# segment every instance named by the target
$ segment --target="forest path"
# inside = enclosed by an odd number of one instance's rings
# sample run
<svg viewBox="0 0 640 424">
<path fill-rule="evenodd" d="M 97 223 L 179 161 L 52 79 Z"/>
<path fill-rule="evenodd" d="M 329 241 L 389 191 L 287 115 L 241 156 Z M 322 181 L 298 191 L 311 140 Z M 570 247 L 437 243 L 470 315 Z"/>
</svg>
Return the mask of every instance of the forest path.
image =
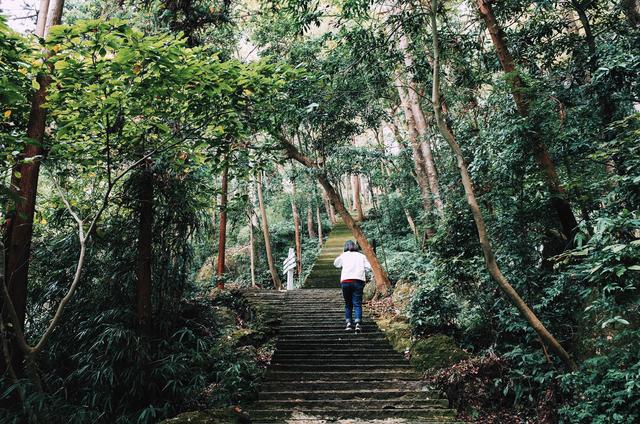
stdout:
<svg viewBox="0 0 640 424">
<path fill-rule="evenodd" d="M 399 353 L 395 351 L 372 319 L 365 313 L 363 331 L 359 334 L 344 330 L 344 308 L 339 283 L 339 271 L 333 267 L 333 260 L 342 250 L 342 244 L 352 236 L 344 224 L 336 224 L 323 248 L 313 269 L 302 289 L 286 292 L 281 316 L 282 320 L 276 344 L 276 349 L 259 392 L 259 399 L 250 412 L 252 423 L 318 424 L 323 423 L 399 423 L 451 423 L 454 419 L 454 411 L 448 408 L 448 401 L 424 387 L 419 375 Z"/>
</svg>

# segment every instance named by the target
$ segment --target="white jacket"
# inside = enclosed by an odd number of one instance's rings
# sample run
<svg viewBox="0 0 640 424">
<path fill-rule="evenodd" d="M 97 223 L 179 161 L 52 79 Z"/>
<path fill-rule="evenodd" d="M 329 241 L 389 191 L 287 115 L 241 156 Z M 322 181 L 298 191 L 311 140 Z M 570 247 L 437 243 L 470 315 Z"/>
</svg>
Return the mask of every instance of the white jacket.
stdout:
<svg viewBox="0 0 640 424">
<path fill-rule="evenodd" d="M 342 268 L 341 275 L 341 281 L 348 280 L 359 280 L 366 281 L 365 270 L 371 270 L 371 266 L 365 255 L 358 252 L 347 251 L 343 253 L 334 260 L 334 266 L 337 268 Z"/>
</svg>

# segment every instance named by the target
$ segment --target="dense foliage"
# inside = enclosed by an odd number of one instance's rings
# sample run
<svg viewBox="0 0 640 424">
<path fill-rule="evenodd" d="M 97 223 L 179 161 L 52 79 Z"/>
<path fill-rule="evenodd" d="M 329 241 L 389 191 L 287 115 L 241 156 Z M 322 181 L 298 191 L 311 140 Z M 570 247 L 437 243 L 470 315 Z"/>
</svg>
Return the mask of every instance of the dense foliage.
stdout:
<svg viewBox="0 0 640 424">
<path fill-rule="evenodd" d="M 16 377 L 3 367 L 2 419 L 11 422 L 155 422 L 183 411 L 250 402 L 262 366 L 263 352 L 227 340 L 233 331 L 261 326 L 238 291 L 212 290 L 213 286 L 278 288 L 279 267 L 291 247 L 301 249 L 298 286 L 310 269 L 339 205 L 329 204 L 327 184 L 354 216 L 364 204 L 368 218 L 361 224 L 392 284 L 409 284 L 413 290 L 407 313 L 414 341 L 445 334 L 473 357 L 429 374 L 429 381 L 444 390 L 465 419 L 580 423 L 633 423 L 640 420 L 640 199 L 640 6 L 637 1 L 398 1 L 394 2 L 281 0 L 266 2 L 139 0 L 68 2 L 61 25 L 52 27 L 45 39 L 15 34 L 0 16 L 0 191 L 3 244 L 8 258 L 11 253 L 11 221 L 22 202 L 19 190 L 24 166 L 40 161 L 28 273 L 25 340 L 34 345 L 45 332 L 70 288 L 84 243 L 78 233 L 89 230 L 79 285 L 42 351 L 18 364 Z M 569 368 L 496 285 L 469 195 L 463 188 L 466 165 L 496 260 L 506 279 L 577 364 Z M 27 138 L 32 99 L 47 80 L 43 142 Z M 9 354 L 18 335 L 5 304 L 2 316 L 3 353 Z M 140 303 L 142 280 L 150 281 L 151 325 L 146 325 Z M 433 102 L 434 75 L 440 76 L 441 103 Z M 23 152 L 37 143 L 43 150 L 40 157 L 25 158 Z M 447 132 L 454 137 L 461 150 L 452 154 Z"/>
</svg>

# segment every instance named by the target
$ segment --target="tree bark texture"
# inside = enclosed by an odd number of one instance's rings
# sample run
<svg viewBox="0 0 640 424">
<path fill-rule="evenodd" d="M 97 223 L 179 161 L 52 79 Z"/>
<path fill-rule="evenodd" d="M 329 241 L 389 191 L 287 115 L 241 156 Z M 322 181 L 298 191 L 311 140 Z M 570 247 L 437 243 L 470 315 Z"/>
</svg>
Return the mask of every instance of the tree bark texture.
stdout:
<svg viewBox="0 0 640 424">
<path fill-rule="evenodd" d="M 364 214 L 362 205 L 361 192 L 361 186 L 360 179 L 359 175 L 351 175 L 351 182 L 353 194 L 353 198 L 354 208 L 357 214 L 357 220 L 361 222 L 364 221 Z"/>
<path fill-rule="evenodd" d="M 282 289 L 282 284 L 276 268 L 275 267 L 271 247 L 267 216 L 262 191 L 262 176 L 260 171 L 257 176 L 256 187 L 258 200 L 262 223 L 262 230 L 265 243 L 265 251 L 269 268 L 274 286 L 278 290 Z"/>
<path fill-rule="evenodd" d="M 566 191 L 561 183 L 554 163 L 549 153 L 546 145 L 535 129 L 530 136 L 530 142 L 537 162 L 543 171 L 549 192 L 551 196 L 551 203 L 559 219 L 563 233 L 568 240 L 573 239 L 573 232 L 578 224 L 568 199 Z M 516 69 L 513 59 L 507 45 L 501 28 L 498 24 L 490 4 L 488 0 L 475 0 L 481 15 L 488 29 L 499 60 L 510 84 L 514 101 L 519 114 L 525 118 L 529 116 L 530 101 L 525 94 L 525 86 Z"/>
<path fill-rule="evenodd" d="M 295 245 L 296 253 L 296 269 L 297 275 L 301 275 L 302 270 L 301 259 L 301 222 L 300 217 L 297 206 L 295 201 L 297 192 L 295 183 L 296 182 L 292 181 L 292 185 L 293 191 L 291 199 L 291 203 L 294 226 Z"/>
<path fill-rule="evenodd" d="M 254 221 L 253 208 L 249 208 L 248 217 L 249 240 L 250 258 L 250 264 L 251 284 L 253 288 L 257 288 L 256 277 L 256 265 L 255 267 L 256 259 L 255 245 L 254 228 Z"/>
<path fill-rule="evenodd" d="M 152 303 L 151 299 L 152 291 L 153 238 L 153 213 L 154 181 L 152 165 L 148 160 L 143 166 L 140 181 L 138 205 L 138 213 L 139 217 L 138 230 L 137 264 L 136 271 L 136 310 L 138 327 L 142 332 L 147 334 L 150 332 L 152 321 Z"/>
<path fill-rule="evenodd" d="M 440 95 L 439 45 L 436 13 L 438 0 L 432 0 L 431 19 L 433 47 L 433 76 L 432 99 L 436 121 L 440 132 L 454 152 L 465 192 L 467 201 L 473 215 L 486 266 L 489 272 L 509 299 L 536 332 L 545 345 L 550 347 L 559 357 L 568 369 L 574 372 L 577 368 L 576 364 L 559 342 L 546 328 L 520 296 L 502 273 L 495 258 L 484 219 L 476 198 L 473 185 L 463 153 L 453 134 L 447 125 L 442 114 Z"/>
<path fill-rule="evenodd" d="M 25 324 L 29 262 L 40 165 L 44 153 L 43 142 L 46 123 L 46 110 L 41 106 L 45 103 L 47 89 L 50 83 L 49 77 L 42 73 L 37 76 L 37 81 L 41 87 L 33 94 L 27 129 L 27 137 L 35 142 L 26 145 L 19 158 L 24 161 L 13 169 L 19 170 L 20 179 L 13 172 L 11 189 L 17 199 L 14 209 L 8 216 L 9 220 L 6 229 L 6 253 L 5 276 L 10 298 L 13 303 L 19 322 L 23 329 Z M 46 37 L 51 27 L 60 24 L 65 0 L 54 0 L 50 8 L 49 0 L 42 0 L 36 26 L 37 36 Z M 21 351 L 12 343 L 12 354 L 16 371 L 21 370 L 22 356 Z M 51 56 L 50 52 L 44 52 L 45 59 Z M 0 371 L 4 370 L 4 365 L 0 365 Z"/>
<path fill-rule="evenodd" d="M 432 201 L 428 178 L 423 153 L 420 145 L 418 141 L 418 135 L 416 127 L 415 120 L 408 101 L 407 95 L 404 89 L 402 79 L 397 75 L 396 83 L 402 109 L 405 116 L 405 120 L 407 125 L 408 137 L 411 145 L 417 182 L 420 190 L 424 209 L 428 218 L 427 217 L 426 233 L 429 238 L 434 234 L 429 217 L 432 210 Z"/>
<path fill-rule="evenodd" d="M 346 225 L 351 231 L 358 244 L 369 261 L 372 267 L 372 272 L 374 276 L 377 289 L 381 294 L 386 294 L 391 285 L 388 277 L 385 271 L 381 265 L 371 245 L 357 223 L 353 218 L 335 189 L 325 174 L 313 160 L 299 152 L 297 148 L 292 144 L 285 140 L 281 140 L 282 145 L 286 152 L 288 157 L 297 161 L 308 168 L 320 170 L 316 174 L 318 181 L 324 189 L 330 201 L 343 220 Z"/>
<path fill-rule="evenodd" d="M 317 203 L 316 205 L 315 212 L 316 212 L 317 228 L 317 234 L 319 242 L 319 245 L 322 246 L 323 242 L 323 235 L 322 220 L 321 216 L 320 207 Z"/>
<path fill-rule="evenodd" d="M 219 231 L 219 236 L 218 251 L 216 271 L 216 286 L 221 289 L 224 289 L 225 282 L 224 281 L 225 266 L 226 246 L 227 210 L 228 198 L 228 165 L 225 165 L 222 175 L 221 182 L 220 208 Z"/>
<path fill-rule="evenodd" d="M 427 174 L 430 191 L 433 198 L 433 202 L 438 213 L 442 216 L 444 207 L 440 194 L 438 176 L 431 147 L 428 138 L 428 125 L 424 113 L 420 104 L 420 99 L 418 93 L 418 87 L 413 74 L 414 60 L 409 49 L 409 44 L 407 36 L 402 32 L 399 39 L 399 46 L 404 56 L 405 72 L 407 84 L 407 100 L 414 118 L 415 126 L 418 134 L 420 138 L 419 143 L 423 154 L 425 170 Z"/>
<path fill-rule="evenodd" d="M 312 239 L 318 237 L 314 228 L 313 215 L 313 206 L 309 201 L 309 203 L 306 210 L 307 211 L 306 216 L 306 220 L 308 236 Z"/>
</svg>

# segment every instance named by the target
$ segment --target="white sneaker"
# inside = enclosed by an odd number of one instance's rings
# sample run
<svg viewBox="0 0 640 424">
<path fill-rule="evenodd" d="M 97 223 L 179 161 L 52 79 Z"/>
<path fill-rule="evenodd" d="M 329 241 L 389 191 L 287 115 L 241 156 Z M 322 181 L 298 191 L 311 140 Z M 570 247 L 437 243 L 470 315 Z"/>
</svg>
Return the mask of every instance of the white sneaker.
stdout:
<svg viewBox="0 0 640 424">
<path fill-rule="evenodd" d="M 351 323 L 352 322 L 346 322 L 346 326 L 345 330 L 347 331 L 351 331 L 353 329 Z"/>
<path fill-rule="evenodd" d="M 360 333 L 361 331 L 361 327 L 359 322 L 356 322 L 355 327 L 355 331 L 356 333 Z"/>
</svg>

